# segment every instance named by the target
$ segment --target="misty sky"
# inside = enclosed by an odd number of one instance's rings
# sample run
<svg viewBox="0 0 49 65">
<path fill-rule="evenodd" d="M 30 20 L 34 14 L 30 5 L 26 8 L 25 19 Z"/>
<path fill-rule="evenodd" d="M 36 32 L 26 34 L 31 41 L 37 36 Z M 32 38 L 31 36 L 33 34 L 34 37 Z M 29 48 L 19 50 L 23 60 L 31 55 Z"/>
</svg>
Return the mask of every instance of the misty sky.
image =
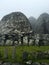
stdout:
<svg viewBox="0 0 49 65">
<path fill-rule="evenodd" d="M 15 12 L 19 11 L 23 13 L 28 17 L 33 16 L 36 18 L 38 18 L 40 14 L 45 12 L 48 13 L 49 13 L 49 0 L 0 0 L 0 19 L 5 15 L 11 13 L 11 12 Z"/>
</svg>

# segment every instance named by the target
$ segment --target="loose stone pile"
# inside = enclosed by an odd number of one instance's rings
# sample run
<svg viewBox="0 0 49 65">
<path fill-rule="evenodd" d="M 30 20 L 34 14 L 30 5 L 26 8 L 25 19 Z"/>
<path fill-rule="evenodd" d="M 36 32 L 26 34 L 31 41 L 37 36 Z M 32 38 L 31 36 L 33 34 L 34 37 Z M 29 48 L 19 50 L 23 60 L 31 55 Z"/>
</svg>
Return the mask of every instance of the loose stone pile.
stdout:
<svg viewBox="0 0 49 65">
<path fill-rule="evenodd" d="M 4 62 L 0 62 L 0 65 L 49 65 L 49 63 L 42 63 L 36 62 L 29 64 L 28 62 L 28 64 L 16 63 L 6 62 L 2 63 Z"/>
</svg>

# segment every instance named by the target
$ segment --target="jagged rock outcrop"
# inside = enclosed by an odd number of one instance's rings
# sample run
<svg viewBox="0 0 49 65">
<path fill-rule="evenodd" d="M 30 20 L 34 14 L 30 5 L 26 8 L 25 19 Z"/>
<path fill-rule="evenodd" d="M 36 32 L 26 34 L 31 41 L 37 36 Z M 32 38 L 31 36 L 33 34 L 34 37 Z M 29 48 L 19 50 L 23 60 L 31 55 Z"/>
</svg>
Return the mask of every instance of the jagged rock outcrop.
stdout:
<svg viewBox="0 0 49 65">
<path fill-rule="evenodd" d="M 36 33 L 49 34 L 49 14 L 45 13 L 44 13 L 40 15 L 36 22 Z"/>
<path fill-rule="evenodd" d="M 0 23 L 0 33 L 5 34 L 14 32 L 13 33 L 28 32 L 31 30 L 31 26 L 28 19 L 27 18 L 23 13 L 19 12 L 13 12 L 3 17 Z"/>
</svg>

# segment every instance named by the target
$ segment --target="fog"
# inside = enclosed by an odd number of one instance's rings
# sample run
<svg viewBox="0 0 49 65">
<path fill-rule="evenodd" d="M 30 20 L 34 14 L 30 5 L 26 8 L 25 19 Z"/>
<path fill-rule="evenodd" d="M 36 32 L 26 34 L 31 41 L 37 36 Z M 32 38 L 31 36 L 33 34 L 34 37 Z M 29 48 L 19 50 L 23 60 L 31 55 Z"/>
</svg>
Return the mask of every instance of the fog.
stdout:
<svg viewBox="0 0 49 65">
<path fill-rule="evenodd" d="M 11 13 L 11 12 L 15 12 L 19 11 L 23 13 L 28 17 L 33 16 L 36 18 L 38 18 L 41 13 L 46 13 L 44 12 L 49 13 L 49 0 L 0 0 L 0 19 L 5 15 Z"/>
</svg>

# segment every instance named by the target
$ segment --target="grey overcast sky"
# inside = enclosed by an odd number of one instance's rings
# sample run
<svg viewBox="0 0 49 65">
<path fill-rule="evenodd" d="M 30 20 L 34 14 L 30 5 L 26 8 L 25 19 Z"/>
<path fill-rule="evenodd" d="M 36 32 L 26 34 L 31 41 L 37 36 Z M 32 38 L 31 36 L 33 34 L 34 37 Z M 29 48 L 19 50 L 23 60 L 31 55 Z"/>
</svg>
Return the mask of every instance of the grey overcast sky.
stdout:
<svg viewBox="0 0 49 65">
<path fill-rule="evenodd" d="M 49 0 L 0 0 L 0 19 L 5 15 L 11 13 L 11 12 L 15 12 L 19 11 L 23 13 L 28 17 L 33 16 L 36 18 L 38 18 L 40 14 L 45 12 L 48 13 L 49 13 Z"/>
</svg>

